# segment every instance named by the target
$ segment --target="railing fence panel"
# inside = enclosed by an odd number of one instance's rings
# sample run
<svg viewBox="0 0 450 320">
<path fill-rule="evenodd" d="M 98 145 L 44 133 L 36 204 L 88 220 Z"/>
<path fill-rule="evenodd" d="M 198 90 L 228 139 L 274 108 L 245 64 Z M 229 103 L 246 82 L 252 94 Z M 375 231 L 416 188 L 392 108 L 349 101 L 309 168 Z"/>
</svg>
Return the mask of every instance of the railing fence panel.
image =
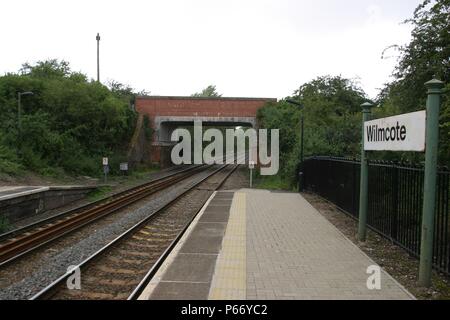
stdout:
<svg viewBox="0 0 450 320">
<path fill-rule="evenodd" d="M 420 253 L 420 239 L 423 196 L 424 172 L 423 167 L 389 162 L 369 161 L 369 183 L 368 212 L 367 223 L 370 228 L 407 250 L 413 256 L 418 257 Z M 359 160 L 329 157 L 312 157 L 305 160 L 304 165 L 304 187 L 306 191 L 313 192 L 328 200 L 353 217 L 358 218 L 359 202 L 360 166 Z M 450 230 L 449 207 L 450 190 L 449 186 L 450 172 L 445 168 L 438 171 L 433 265 L 436 269 L 450 275 Z"/>
</svg>

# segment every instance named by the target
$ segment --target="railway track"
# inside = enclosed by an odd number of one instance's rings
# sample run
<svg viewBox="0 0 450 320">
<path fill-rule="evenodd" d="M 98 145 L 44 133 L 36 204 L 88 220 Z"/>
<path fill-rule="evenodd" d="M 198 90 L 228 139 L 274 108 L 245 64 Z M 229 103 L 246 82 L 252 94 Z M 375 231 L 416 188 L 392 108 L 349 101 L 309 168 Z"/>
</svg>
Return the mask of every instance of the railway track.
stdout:
<svg viewBox="0 0 450 320">
<path fill-rule="evenodd" d="M 170 250 L 174 247 L 196 215 L 212 193 L 220 187 L 238 166 L 234 165 L 222 165 L 200 181 L 138 223 L 78 265 L 81 275 L 81 290 L 71 290 L 67 288 L 67 281 L 73 272 L 68 272 L 31 298 L 34 299 L 136 299 L 149 281 Z"/>
<path fill-rule="evenodd" d="M 190 167 L 127 190 L 114 195 L 83 206 L 40 221 L 16 230 L 7 233 L 0 236 L 0 267 L 1 267 L 33 251 L 42 246 L 101 218 L 111 214 L 155 193 L 171 186 L 183 180 L 188 178 L 205 169 L 205 166 L 200 166 Z"/>
</svg>

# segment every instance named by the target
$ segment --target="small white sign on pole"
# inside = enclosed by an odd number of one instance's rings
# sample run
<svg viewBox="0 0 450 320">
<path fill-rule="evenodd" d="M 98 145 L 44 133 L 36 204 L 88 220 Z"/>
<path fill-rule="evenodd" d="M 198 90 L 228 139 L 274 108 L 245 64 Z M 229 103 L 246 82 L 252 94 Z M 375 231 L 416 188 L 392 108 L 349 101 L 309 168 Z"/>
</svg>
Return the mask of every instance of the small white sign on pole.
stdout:
<svg viewBox="0 0 450 320">
<path fill-rule="evenodd" d="M 368 151 L 425 151 L 426 110 L 390 117 L 364 122 L 364 149 Z"/>
<path fill-rule="evenodd" d="M 253 184 L 252 180 L 253 180 L 252 176 L 253 174 L 253 170 L 255 167 L 255 162 L 253 161 L 249 161 L 250 178 L 250 188 L 252 188 L 252 184 Z"/>
<path fill-rule="evenodd" d="M 108 158 L 107 157 L 103 157 L 102 163 L 104 166 L 108 165 Z"/>
</svg>

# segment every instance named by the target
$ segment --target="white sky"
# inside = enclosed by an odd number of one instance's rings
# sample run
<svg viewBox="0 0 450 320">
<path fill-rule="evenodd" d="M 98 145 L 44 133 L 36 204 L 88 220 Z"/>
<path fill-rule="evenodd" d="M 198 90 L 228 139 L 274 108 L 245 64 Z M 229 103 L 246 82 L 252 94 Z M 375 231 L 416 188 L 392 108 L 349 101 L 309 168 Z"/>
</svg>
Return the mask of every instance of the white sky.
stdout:
<svg viewBox="0 0 450 320">
<path fill-rule="evenodd" d="M 410 17 L 421 0 L 225 0 L 92 1 L 15 0 L 2 2 L 0 6 L 0 74 L 18 70 L 22 63 L 52 58 L 64 59 L 70 62 L 73 70 L 85 73 L 92 78 L 96 78 L 96 33 L 100 32 L 101 80 L 113 79 L 130 85 L 138 90 L 145 89 L 156 95 L 189 95 L 215 83 L 219 92 L 226 96 L 271 97 L 281 98 L 292 94 L 301 84 L 321 75 L 340 75 L 358 79 L 364 90 L 374 99 L 381 85 L 389 80 L 396 58 L 381 60 L 381 53 L 388 45 L 408 43 L 412 27 L 400 23 Z"/>
</svg>

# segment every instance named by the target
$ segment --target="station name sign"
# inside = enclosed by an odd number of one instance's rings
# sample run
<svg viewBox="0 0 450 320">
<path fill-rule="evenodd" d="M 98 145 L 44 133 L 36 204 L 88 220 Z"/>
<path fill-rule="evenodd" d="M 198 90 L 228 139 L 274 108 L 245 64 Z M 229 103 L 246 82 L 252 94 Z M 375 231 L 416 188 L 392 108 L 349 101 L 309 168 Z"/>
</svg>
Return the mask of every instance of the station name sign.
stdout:
<svg viewBox="0 0 450 320">
<path fill-rule="evenodd" d="M 418 151 L 423 152 L 425 149 L 426 110 L 390 117 L 364 122 L 364 149 L 368 151 Z"/>
</svg>

